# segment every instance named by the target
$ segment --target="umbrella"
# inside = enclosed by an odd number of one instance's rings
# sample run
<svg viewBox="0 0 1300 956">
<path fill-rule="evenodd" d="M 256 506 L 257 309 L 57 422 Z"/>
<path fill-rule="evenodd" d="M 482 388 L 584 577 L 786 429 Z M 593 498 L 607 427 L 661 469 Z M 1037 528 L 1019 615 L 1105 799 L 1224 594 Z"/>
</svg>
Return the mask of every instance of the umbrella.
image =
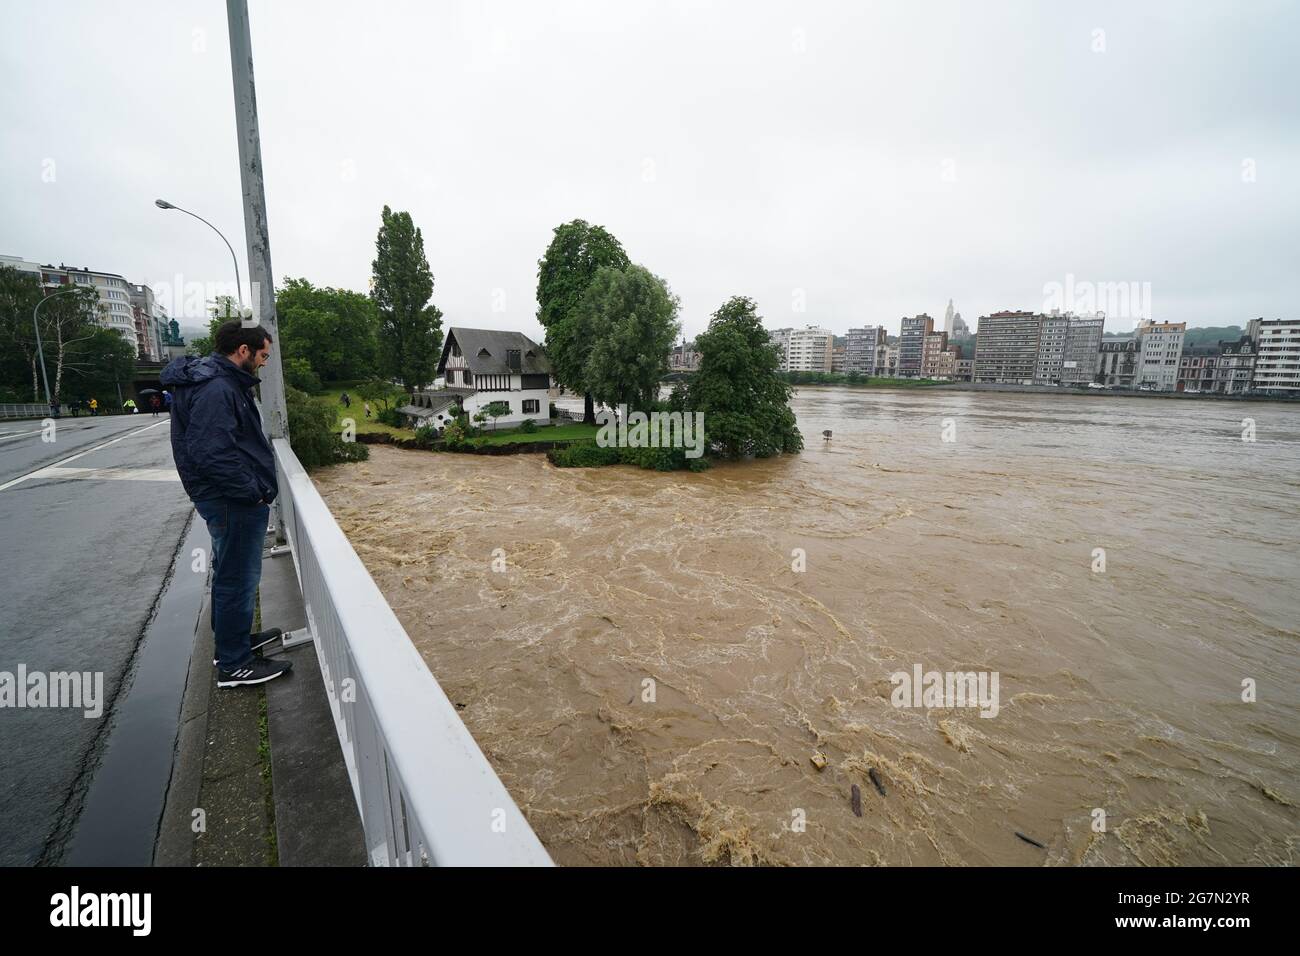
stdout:
<svg viewBox="0 0 1300 956">
<path fill-rule="evenodd" d="M 159 390 L 154 389 L 150 388 L 142 389 L 137 391 L 137 394 L 142 397 L 153 394 L 160 394 Z"/>
</svg>

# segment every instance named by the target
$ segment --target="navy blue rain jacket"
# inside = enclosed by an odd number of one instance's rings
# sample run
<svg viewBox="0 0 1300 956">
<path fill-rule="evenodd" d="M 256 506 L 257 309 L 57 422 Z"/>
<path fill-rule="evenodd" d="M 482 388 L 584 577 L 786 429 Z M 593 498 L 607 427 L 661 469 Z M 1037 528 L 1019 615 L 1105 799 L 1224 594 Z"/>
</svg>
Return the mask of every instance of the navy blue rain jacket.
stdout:
<svg viewBox="0 0 1300 956">
<path fill-rule="evenodd" d="M 171 390 L 171 440 L 174 459 L 186 493 L 194 501 L 217 498 L 228 498 L 247 503 L 272 502 L 278 491 L 273 450 L 262 429 L 261 419 L 251 393 L 258 380 L 223 356 L 214 354 L 201 358 L 189 356 L 177 358 L 166 366 L 160 376 L 162 385 Z"/>
</svg>

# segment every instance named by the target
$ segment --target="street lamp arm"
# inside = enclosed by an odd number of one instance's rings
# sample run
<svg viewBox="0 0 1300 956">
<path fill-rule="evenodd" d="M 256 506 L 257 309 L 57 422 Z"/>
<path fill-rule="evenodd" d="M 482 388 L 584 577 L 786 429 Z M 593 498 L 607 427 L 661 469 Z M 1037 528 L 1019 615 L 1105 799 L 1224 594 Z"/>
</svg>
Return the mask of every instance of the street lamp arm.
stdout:
<svg viewBox="0 0 1300 956">
<path fill-rule="evenodd" d="M 226 245 L 232 256 L 236 276 L 237 296 L 240 305 L 241 315 L 243 309 L 242 290 L 240 286 L 240 277 L 238 261 L 233 249 L 224 235 L 211 223 L 197 214 L 171 203 L 161 205 L 161 201 L 157 201 L 161 208 L 174 209 L 187 214 L 209 226 L 222 240 Z"/>
</svg>

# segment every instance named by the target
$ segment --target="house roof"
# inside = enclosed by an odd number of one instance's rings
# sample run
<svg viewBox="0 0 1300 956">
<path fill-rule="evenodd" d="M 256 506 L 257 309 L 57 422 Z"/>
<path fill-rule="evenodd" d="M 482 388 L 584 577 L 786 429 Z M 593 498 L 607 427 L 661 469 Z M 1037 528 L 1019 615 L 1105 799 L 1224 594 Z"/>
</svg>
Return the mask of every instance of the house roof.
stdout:
<svg viewBox="0 0 1300 956">
<path fill-rule="evenodd" d="M 448 331 L 437 369 L 438 374 L 443 375 L 453 339 L 459 347 L 469 369 L 475 374 L 510 374 L 511 370 L 507 363 L 507 350 L 518 349 L 521 355 L 521 370 L 523 374 L 550 374 L 551 366 L 543 349 L 529 338 L 518 332 L 452 327 Z"/>
</svg>

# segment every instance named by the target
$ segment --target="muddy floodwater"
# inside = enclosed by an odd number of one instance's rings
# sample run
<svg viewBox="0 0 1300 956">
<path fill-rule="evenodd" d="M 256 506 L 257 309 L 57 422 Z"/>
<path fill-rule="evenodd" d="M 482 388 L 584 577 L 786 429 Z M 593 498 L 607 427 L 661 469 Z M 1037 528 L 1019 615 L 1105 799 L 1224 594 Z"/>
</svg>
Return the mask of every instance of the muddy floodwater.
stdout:
<svg viewBox="0 0 1300 956">
<path fill-rule="evenodd" d="M 1295 864 L 1300 821 L 1300 407 L 1264 403 L 802 388 L 792 402 L 808 448 L 800 455 L 666 475 L 628 467 L 556 470 L 542 456 L 482 457 L 373 448 L 370 461 L 319 471 L 316 484 L 435 675 L 557 864 L 1149 864 Z M 997 673 L 999 707 L 894 706 L 891 673 L 924 671 Z M 493 549 L 503 549 L 506 571 L 493 571 Z"/>
</svg>

